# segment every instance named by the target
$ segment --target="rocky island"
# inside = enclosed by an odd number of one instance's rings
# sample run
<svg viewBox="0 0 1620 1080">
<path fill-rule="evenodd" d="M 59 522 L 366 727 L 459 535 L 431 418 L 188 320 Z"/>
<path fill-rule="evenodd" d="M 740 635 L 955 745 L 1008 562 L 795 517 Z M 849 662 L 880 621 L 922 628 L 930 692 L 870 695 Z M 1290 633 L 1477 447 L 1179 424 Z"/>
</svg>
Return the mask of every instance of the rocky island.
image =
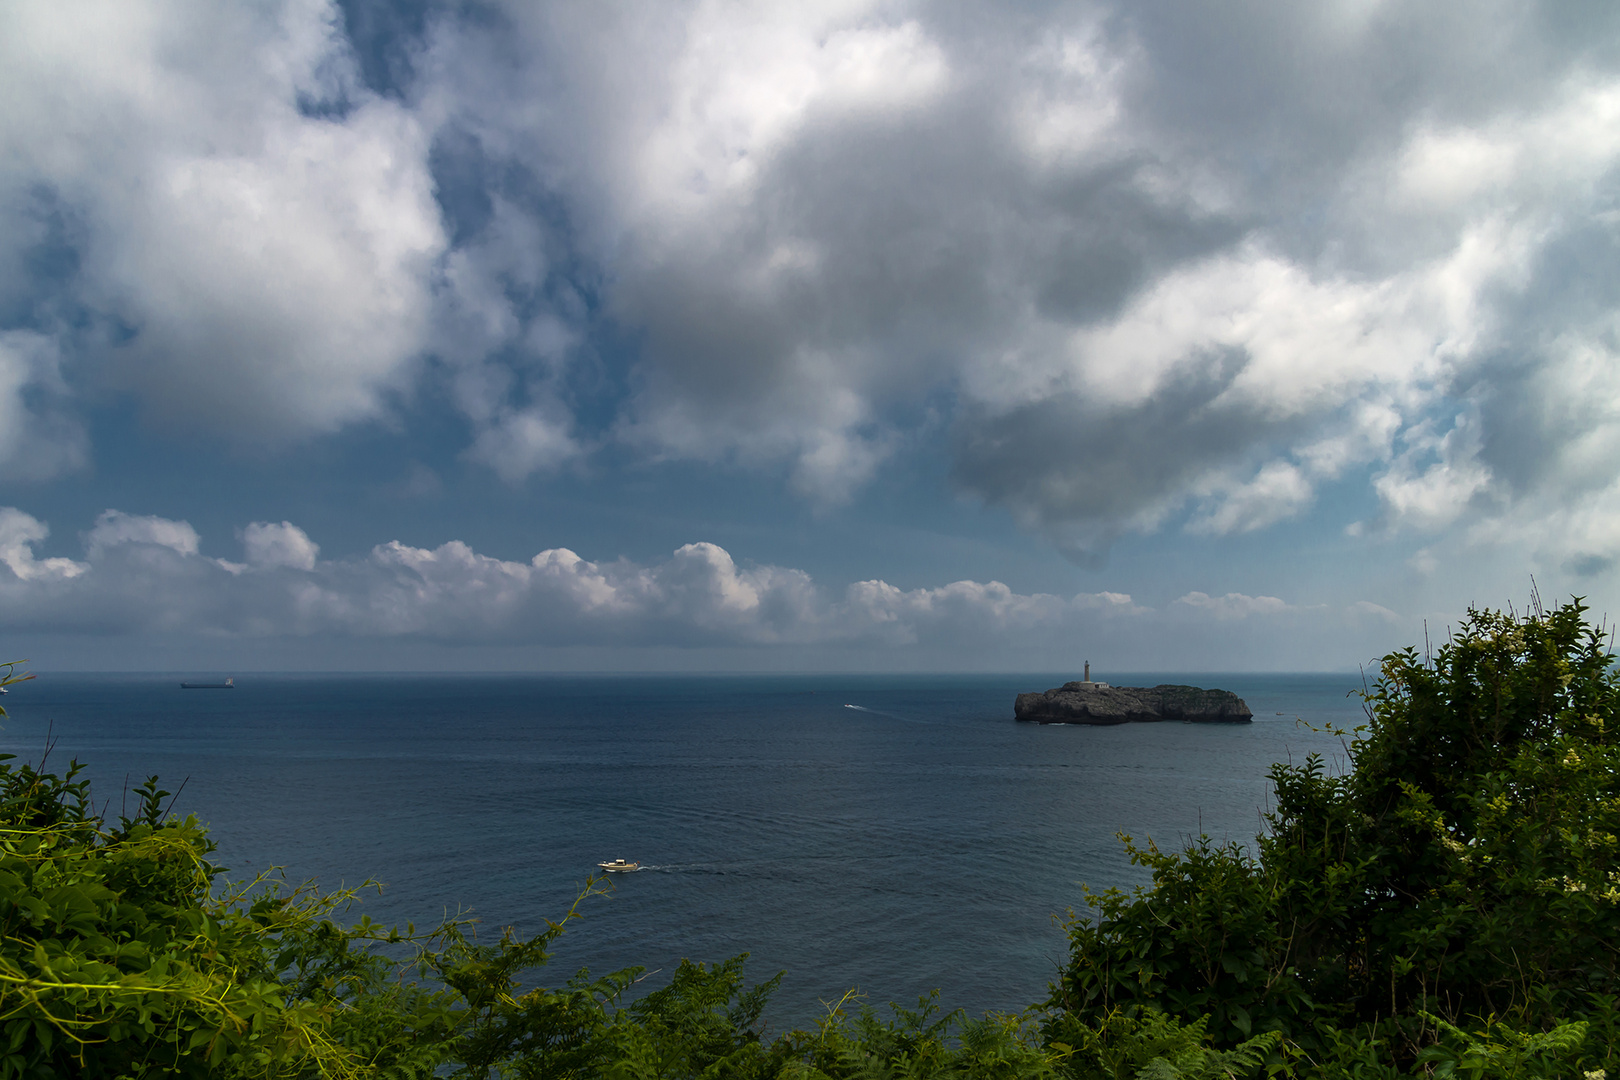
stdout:
<svg viewBox="0 0 1620 1080">
<path fill-rule="evenodd" d="M 1194 722 L 1250 722 L 1253 714 L 1244 701 L 1230 691 L 1169 684 L 1152 687 L 1115 687 L 1088 679 L 1084 681 L 1071 681 L 1060 687 L 1041 692 L 1019 693 L 1015 702 L 1015 719 L 1046 724 L 1088 724 L 1099 725 L 1170 720 Z"/>
</svg>

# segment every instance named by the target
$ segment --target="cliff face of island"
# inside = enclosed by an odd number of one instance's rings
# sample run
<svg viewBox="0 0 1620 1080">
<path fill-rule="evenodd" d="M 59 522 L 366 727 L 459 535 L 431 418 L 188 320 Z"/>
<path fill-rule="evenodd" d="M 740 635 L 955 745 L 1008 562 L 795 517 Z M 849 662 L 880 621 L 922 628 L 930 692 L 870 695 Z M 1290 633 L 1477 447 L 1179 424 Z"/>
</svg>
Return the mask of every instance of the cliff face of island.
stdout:
<svg viewBox="0 0 1620 1080">
<path fill-rule="evenodd" d="M 1020 693 L 1015 700 L 1015 718 L 1021 721 L 1074 724 L 1109 724 L 1171 720 L 1198 722 L 1249 722 L 1253 714 L 1242 699 L 1228 691 L 1181 685 L 1164 684 L 1150 688 L 1109 686 L 1103 683 L 1073 681 L 1048 691 Z"/>
</svg>

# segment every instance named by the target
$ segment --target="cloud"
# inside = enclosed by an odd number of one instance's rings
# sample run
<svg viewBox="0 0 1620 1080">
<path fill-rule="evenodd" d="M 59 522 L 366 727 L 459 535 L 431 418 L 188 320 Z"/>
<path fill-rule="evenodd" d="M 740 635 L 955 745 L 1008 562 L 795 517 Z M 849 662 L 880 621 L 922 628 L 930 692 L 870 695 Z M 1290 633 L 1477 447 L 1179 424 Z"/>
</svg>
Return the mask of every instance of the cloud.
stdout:
<svg viewBox="0 0 1620 1080">
<path fill-rule="evenodd" d="M 568 548 L 547 547 L 525 560 L 497 558 L 455 539 L 429 548 L 390 540 L 354 557 L 324 558 L 316 542 L 292 522 L 255 522 L 240 529 L 244 562 L 218 557 L 188 522 L 108 510 L 83 535 L 83 558 L 36 557 L 48 526 L 19 509 L 0 507 L 0 635 L 86 656 L 121 656 L 146 648 L 174 658 L 203 650 L 228 667 L 357 663 L 381 670 L 436 663 L 453 668 L 504 656 L 505 667 L 565 669 L 576 663 L 616 670 L 712 665 L 731 669 L 1060 671 L 1079 668 L 1082 658 L 1116 671 L 1296 670 L 1338 668 L 1388 647 L 1392 627 L 1420 633 L 1413 620 L 1370 600 L 1333 604 L 1271 596 L 1196 591 L 1162 601 L 1111 590 L 1066 595 L 1019 590 L 1004 582 L 965 580 L 902 587 L 880 579 L 829 583 L 797 568 L 753 562 L 709 541 L 685 544 L 656 559 L 593 559 Z"/>
<path fill-rule="evenodd" d="M 1471 502 L 1492 488 L 1491 470 L 1479 458 L 1479 435 L 1477 422 L 1462 414 L 1442 436 L 1425 425 L 1406 432 L 1407 448 L 1373 484 L 1387 511 L 1399 523 L 1432 530 L 1447 526 L 1463 514 Z"/>
<path fill-rule="evenodd" d="M 281 567 L 308 571 L 315 569 L 320 547 L 312 541 L 303 530 L 287 521 L 281 523 L 255 522 L 245 527 L 241 534 L 247 565 L 260 569 L 271 569 Z"/>
<path fill-rule="evenodd" d="M 1385 607 L 1369 601 L 1357 601 L 1350 606 L 1351 614 L 1365 616 L 1391 624 L 1398 624 L 1402 618 L 1395 612 Z"/>
<path fill-rule="evenodd" d="M 1252 532 L 1299 513 L 1309 506 L 1315 492 L 1304 473 L 1290 462 L 1270 462 L 1252 480 L 1226 489 L 1218 506 L 1188 524 L 1189 531 L 1221 535 L 1237 532 Z"/>
<path fill-rule="evenodd" d="M 46 539 L 50 533 L 48 527 L 31 516 L 12 507 L 0 507 L 0 560 L 18 580 L 23 582 L 77 577 L 88 569 L 87 565 L 64 558 L 35 559 L 33 545 Z"/>
<path fill-rule="evenodd" d="M 959 581 L 933 588 L 902 589 L 879 580 L 856 582 L 839 591 L 826 589 L 801 570 L 769 565 L 740 565 L 726 549 L 707 542 L 688 543 L 653 563 L 591 561 L 566 548 L 547 548 L 524 563 L 489 557 L 456 540 L 429 549 L 388 541 L 358 559 L 321 560 L 317 543 L 291 522 L 249 524 L 240 531 L 246 562 L 235 563 L 204 554 L 197 531 L 187 522 L 107 510 L 85 536 L 85 560 L 35 558 L 33 550 L 50 532 L 42 522 L 12 507 L 0 510 L 0 629 L 7 633 L 145 634 L 154 631 L 246 640 L 351 638 L 427 642 L 450 646 L 523 644 L 696 648 L 725 645 L 793 648 L 808 645 L 901 647 L 915 645 L 1028 641 L 1143 617 L 1151 612 L 1122 592 L 1083 593 L 1067 600 L 1047 593 L 1020 594 L 1001 582 Z"/>
<path fill-rule="evenodd" d="M 1601 266 L 1615 260 L 1604 183 L 1620 153 L 1613 100 L 1620 73 L 1535 11 L 1484 4 L 1469 15 L 1256 6 L 1193 20 L 1106 5 L 1014 19 L 858 4 L 769 9 L 699 4 L 666 9 L 656 27 L 525 7 L 502 27 L 554 61 L 545 71 L 495 62 L 470 33 L 445 46 L 447 86 L 478 56 L 482 131 L 520 114 L 532 141 L 504 145 L 573 198 L 581 235 L 614 270 L 609 310 L 644 336 L 617 436 L 653 454 L 784 467 L 789 482 L 812 499 L 845 499 L 905 446 L 909 413 L 941 394 L 950 401 L 955 483 L 1082 556 L 1183 515 L 1195 533 L 1251 532 L 1308 511 L 1323 486 L 1374 471 L 1390 524 L 1424 530 L 1507 510 L 1516 491 L 1474 499 L 1500 470 L 1479 459 L 1507 429 L 1483 411 L 1476 453 L 1462 431 L 1436 472 L 1401 449 L 1448 437 L 1460 391 L 1502 380 L 1501 351 L 1512 347 L 1533 374 L 1550 359 L 1521 300 L 1558 275 L 1560 238 L 1584 238 Z M 1579 300 L 1576 320 L 1605 318 L 1617 297 L 1595 284 Z M 842 53 L 887 58 L 885 79 L 865 81 Z M 521 102 L 545 99 L 569 107 L 522 111 Z"/>
<path fill-rule="evenodd" d="M 148 545 L 166 548 L 183 556 L 194 556 L 198 554 L 200 541 L 199 535 L 188 523 L 151 516 L 137 516 L 110 509 L 101 514 L 86 539 L 87 554 L 93 559 L 106 555 L 110 549 L 120 545 Z"/>
<path fill-rule="evenodd" d="M 1278 598 L 1269 596 L 1249 596 L 1241 593 L 1231 592 L 1219 597 L 1214 597 L 1199 591 L 1188 593 L 1177 599 L 1176 603 L 1223 620 L 1275 615 L 1292 610 L 1288 604 Z"/>
<path fill-rule="evenodd" d="M 1597 45 L 1620 34 L 1620 14 L 1485 0 L 1458 5 L 1260 3 L 1199 13 L 1106 2 L 1006 12 L 857 0 L 776 6 L 693 0 L 648 11 L 609 4 L 442 5 L 420 20 L 367 17 L 368 43 L 399 63 L 357 55 L 338 6 L 325 0 L 284 0 L 254 8 L 91 5 L 82 19 L 41 4 L 10 9 L 0 41 L 0 83 L 12 116 L 0 139 L 0 343 L 0 468 L 46 477 L 85 463 L 84 402 L 110 392 L 131 395 L 164 424 L 261 447 L 388 417 L 404 399 L 465 423 L 468 457 L 516 485 L 597 453 L 616 462 L 681 459 L 768 473 L 805 499 L 832 506 L 943 440 L 954 486 L 1094 564 L 1121 535 L 1178 527 L 1199 535 L 1249 534 L 1337 504 L 1322 493 L 1351 484 L 1379 503 L 1377 527 L 1526 544 L 1588 568 L 1620 554 L 1606 516 L 1546 516 L 1609 492 L 1620 431 L 1613 372 L 1620 269 L 1614 178 L 1620 165 L 1620 60 Z"/>
<path fill-rule="evenodd" d="M 56 342 L 45 335 L 21 330 L 0 332 L 0 474 L 23 480 L 43 480 L 82 467 L 88 455 L 88 441 L 82 424 L 67 407 L 68 391 L 61 369 L 61 355 Z"/>
<path fill-rule="evenodd" d="M 519 411 L 501 410 L 491 417 L 468 452 L 468 457 L 487 465 L 509 483 L 519 483 L 535 472 L 550 469 L 581 454 L 581 447 L 568 431 L 569 421 L 552 410 L 531 409 Z"/>
<path fill-rule="evenodd" d="M 881 636 L 894 643 L 912 643 L 945 623 L 967 619 L 983 628 L 985 632 L 1018 631 L 1060 623 L 1067 608 L 1059 598 L 1045 594 L 1019 595 L 1000 582 L 980 583 L 962 580 L 939 588 L 904 591 L 881 581 L 866 581 L 850 585 L 840 609 L 847 625 L 881 629 Z"/>
<path fill-rule="evenodd" d="M 1117 614 L 1142 614 L 1152 609 L 1137 605 L 1129 594 L 1105 591 L 1091 594 L 1078 594 L 1070 601 L 1076 608 L 1088 609 Z"/>
<path fill-rule="evenodd" d="M 488 197 L 488 212 L 474 224 L 460 223 L 473 234 L 445 257 L 439 282 L 433 344 L 436 357 L 451 367 L 452 399 L 475 428 L 467 457 L 489 467 L 510 484 L 518 484 L 537 472 L 548 472 L 588 451 L 576 434 L 574 419 L 565 397 L 569 362 L 582 343 L 584 300 L 557 270 L 560 243 L 545 224 L 498 192 Z M 460 145 L 453 131 L 440 137 L 440 145 Z M 447 176 L 441 183 L 441 195 L 457 181 Z"/>
<path fill-rule="evenodd" d="M 319 0 L 290 0 L 257 8 L 89 3 L 76 9 L 12 8 L 0 41 L 0 91 L 10 104 L 0 143 L 8 162 L 0 192 L 11 221 L 62 222 L 61 228 L 2 229 L 0 304 L 25 311 L 75 359 L 81 384 L 121 388 L 161 421 L 248 445 L 269 445 L 327 432 L 383 413 L 389 394 L 406 389 L 426 343 L 432 265 L 445 245 L 427 166 L 428 134 L 412 111 L 361 86 L 336 6 Z M 29 260 L 72 268 L 56 277 L 21 272 Z"/>
</svg>

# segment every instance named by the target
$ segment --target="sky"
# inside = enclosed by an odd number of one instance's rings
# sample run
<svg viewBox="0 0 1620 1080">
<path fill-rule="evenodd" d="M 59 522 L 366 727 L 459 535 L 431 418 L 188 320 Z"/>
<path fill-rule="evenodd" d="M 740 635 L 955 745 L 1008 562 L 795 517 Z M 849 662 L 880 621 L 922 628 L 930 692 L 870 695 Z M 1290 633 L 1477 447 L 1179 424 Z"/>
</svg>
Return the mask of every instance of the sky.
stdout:
<svg viewBox="0 0 1620 1080">
<path fill-rule="evenodd" d="M 1395 648 L 1442 638 L 1467 610 L 1581 596 L 1603 617 L 1620 609 L 1620 4 L 1569 0 L 959 3 L 600 3 L 269 0 L 254 2 L 0 2 L 0 651 L 57 670 L 1015 671 L 1354 671 Z"/>
</svg>

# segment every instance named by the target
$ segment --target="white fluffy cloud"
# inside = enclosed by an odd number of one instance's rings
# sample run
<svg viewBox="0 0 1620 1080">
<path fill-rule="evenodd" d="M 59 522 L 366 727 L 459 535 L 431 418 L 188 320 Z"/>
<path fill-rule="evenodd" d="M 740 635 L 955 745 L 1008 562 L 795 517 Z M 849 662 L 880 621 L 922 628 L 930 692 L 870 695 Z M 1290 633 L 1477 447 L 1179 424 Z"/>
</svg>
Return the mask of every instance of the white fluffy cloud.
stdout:
<svg viewBox="0 0 1620 1080">
<path fill-rule="evenodd" d="M 35 559 L 33 546 L 49 537 L 49 528 L 31 516 L 11 507 L 2 507 L 0 511 L 0 559 L 18 581 L 27 582 L 43 579 L 70 578 L 76 577 L 88 569 L 87 565 L 65 558 Z"/>
<path fill-rule="evenodd" d="M 360 87 L 336 5 L 316 0 L 246 6 L 175 2 L 136 5 L 79 0 L 61 5 L 8 6 L 0 39 L 0 93 L 9 104 L 0 131 L 0 203 L 9 213 L 0 233 L 0 292 L 73 353 L 81 385 L 123 388 L 158 419 L 252 445 L 281 443 L 378 415 L 389 392 L 407 388 L 427 340 L 432 264 L 445 244 L 426 163 L 429 135 L 412 111 Z M 73 270 L 50 282 L 26 273 L 28 257 L 72 261 Z"/>
<path fill-rule="evenodd" d="M 1163 614 L 1123 593 L 1023 594 L 999 582 L 959 581 L 932 588 L 902 589 L 877 579 L 828 590 L 799 569 L 742 564 L 712 542 L 686 544 L 655 563 L 593 562 L 566 548 L 547 549 L 525 562 L 493 559 L 456 540 L 428 549 L 389 541 L 358 559 L 321 560 L 317 543 L 291 522 L 256 522 L 240 530 L 243 562 L 209 556 L 189 523 L 107 510 L 84 537 L 84 559 L 36 558 L 34 548 L 50 535 L 45 524 L 16 508 L 0 508 L 0 632 L 15 636 L 55 632 L 120 636 L 162 631 L 214 638 L 373 639 L 464 645 L 588 645 L 672 647 L 752 646 L 785 650 L 814 645 L 888 649 L 924 645 L 1011 649 L 1094 635 L 1151 635 Z M 1172 605 L 1175 619 L 1216 623 L 1236 618 L 1263 619 L 1296 611 L 1278 598 L 1190 593 Z"/>
<path fill-rule="evenodd" d="M 283 567 L 307 571 L 315 568 L 320 546 L 313 542 L 303 530 L 287 521 L 280 523 L 256 522 L 244 527 L 241 535 L 245 559 L 249 566 L 261 569 Z"/>
<path fill-rule="evenodd" d="M 120 545 L 139 545 L 165 548 L 182 556 L 194 556 L 198 554 L 200 541 L 198 534 L 188 523 L 151 516 L 137 516 L 114 510 L 107 510 L 99 516 L 86 541 L 87 554 L 93 559 L 104 556 L 112 549 Z"/>
</svg>

